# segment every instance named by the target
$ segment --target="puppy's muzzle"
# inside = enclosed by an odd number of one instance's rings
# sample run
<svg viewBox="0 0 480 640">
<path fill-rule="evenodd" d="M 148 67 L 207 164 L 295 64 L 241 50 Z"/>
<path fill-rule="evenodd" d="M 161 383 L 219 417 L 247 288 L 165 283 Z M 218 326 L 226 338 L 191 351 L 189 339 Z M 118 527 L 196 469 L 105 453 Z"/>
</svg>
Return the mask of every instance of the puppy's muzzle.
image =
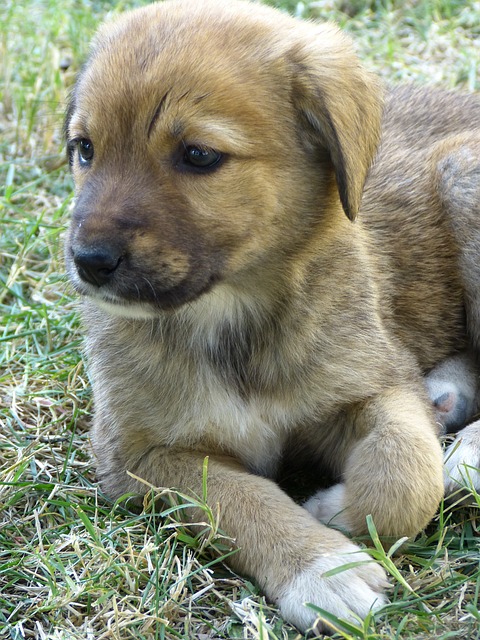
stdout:
<svg viewBox="0 0 480 640">
<path fill-rule="evenodd" d="M 73 258 L 77 272 L 82 281 L 99 288 L 110 283 L 116 271 L 123 259 L 122 255 L 116 248 L 107 246 L 84 248 L 73 253 Z"/>
</svg>

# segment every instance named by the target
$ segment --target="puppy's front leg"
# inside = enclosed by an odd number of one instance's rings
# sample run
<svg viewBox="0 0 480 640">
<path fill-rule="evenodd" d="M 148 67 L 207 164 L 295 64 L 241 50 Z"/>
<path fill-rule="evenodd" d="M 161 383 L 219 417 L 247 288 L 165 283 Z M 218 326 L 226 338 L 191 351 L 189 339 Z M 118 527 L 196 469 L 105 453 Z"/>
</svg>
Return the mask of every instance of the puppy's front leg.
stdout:
<svg viewBox="0 0 480 640">
<path fill-rule="evenodd" d="M 380 535 L 397 537 L 414 535 L 424 527 L 433 516 L 443 495 L 442 456 L 441 448 L 435 431 L 434 422 L 426 402 L 409 389 L 393 388 L 369 400 L 359 408 L 352 408 L 345 418 L 359 435 L 364 433 L 349 452 L 343 476 L 343 483 L 317 493 L 304 505 L 315 517 L 324 522 L 329 522 L 356 534 L 364 533 L 366 529 L 366 516 L 371 514 Z"/>
<path fill-rule="evenodd" d="M 355 545 L 341 534 L 322 525 L 301 507 L 297 505 L 274 483 L 264 478 L 252 475 L 233 459 L 210 456 L 208 463 L 208 502 L 212 509 L 220 514 L 220 528 L 233 538 L 240 551 L 231 556 L 229 561 L 235 569 L 254 578 L 270 599 L 278 604 L 282 616 L 304 631 L 315 623 L 315 614 L 303 604 L 310 601 L 342 618 L 353 620 L 355 615 L 365 617 L 371 608 L 381 606 L 386 601 L 383 593 L 386 583 L 384 571 Z M 203 453 L 188 451 L 174 451 L 156 447 L 149 450 L 130 470 L 137 476 L 145 478 L 154 485 L 173 487 L 201 496 Z M 118 453 L 111 457 L 111 466 L 105 458 L 100 463 L 100 472 L 103 476 L 102 483 L 110 494 L 114 486 L 117 491 L 145 491 L 144 486 L 118 470 Z M 324 577 L 324 573 L 339 566 L 358 561 L 366 563 L 329 577 Z M 201 510 L 192 508 L 189 515 L 194 523 L 205 519 Z"/>
</svg>

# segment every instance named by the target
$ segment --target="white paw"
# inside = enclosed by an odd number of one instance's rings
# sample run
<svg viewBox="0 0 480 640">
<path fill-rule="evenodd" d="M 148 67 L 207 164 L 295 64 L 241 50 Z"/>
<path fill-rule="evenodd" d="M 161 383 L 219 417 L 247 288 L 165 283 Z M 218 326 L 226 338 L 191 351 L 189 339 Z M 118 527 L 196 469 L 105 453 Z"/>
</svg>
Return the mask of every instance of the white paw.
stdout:
<svg viewBox="0 0 480 640">
<path fill-rule="evenodd" d="M 447 449 L 445 453 L 444 481 L 445 493 L 447 496 L 463 488 L 473 487 L 477 492 L 480 492 L 480 421 L 476 421 L 463 429 L 458 433 L 453 442 Z"/>
<path fill-rule="evenodd" d="M 345 531 L 350 531 L 351 527 L 345 509 L 345 485 L 340 483 L 324 490 L 320 490 L 305 502 L 303 506 L 308 511 L 318 520 L 328 525 L 339 528 Z"/>
<path fill-rule="evenodd" d="M 384 592 L 388 585 L 384 570 L 354 544 L 347 541 L 335 552 L 319 556 L 308 569 L 297 575 L 285 588 L 278 602 L 281 615 L 303 631 L 313 627 L 317 633 L 328 630 L 328 624 L 316 623 L 317 615 L 312 609 L 305 607 L 305 603 L 311 603 L 349 622 L 358 622 L 358 618 L 364 619 L 371 610 L 377 610 L 388 602 Z M 323 574 L 337 567 L 362 561 L 360 565 L 326 577 Z"/>
</svg>

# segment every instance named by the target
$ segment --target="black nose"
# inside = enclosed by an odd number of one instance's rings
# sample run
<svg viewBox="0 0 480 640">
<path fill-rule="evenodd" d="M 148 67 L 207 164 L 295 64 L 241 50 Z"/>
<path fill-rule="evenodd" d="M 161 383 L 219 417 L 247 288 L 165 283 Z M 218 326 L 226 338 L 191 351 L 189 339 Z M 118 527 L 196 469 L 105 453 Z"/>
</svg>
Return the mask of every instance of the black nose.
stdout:
<svg viewBox="0 0 480 640">
<path fill-rule="evenodd" d="M 95 286 L 100 287 L 109 283 L 122 260 L 122 256 L 115 250 L 108 248 L 95 248 L 93 249 L 85 249 L 74 252 L 74 261 L 79 275 L 81 279 Z"/>
</svg>

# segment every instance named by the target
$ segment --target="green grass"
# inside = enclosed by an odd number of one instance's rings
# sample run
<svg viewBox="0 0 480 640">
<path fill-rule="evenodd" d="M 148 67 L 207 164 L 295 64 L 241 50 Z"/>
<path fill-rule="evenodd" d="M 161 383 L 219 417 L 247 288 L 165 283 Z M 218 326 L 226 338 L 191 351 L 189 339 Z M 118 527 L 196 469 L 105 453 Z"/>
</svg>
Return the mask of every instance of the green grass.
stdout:
<svg viewBox="0 0 480 640">
<path fill-rule="evenodd" d="M 64 276 L 61 245 L 71 203 L 72 183 L 65 164 L 61 129 L 68 91 L 88 49 L 88 43 L 97 23 L 106 13 L 132 6 L 135 2 L 112 3 L 95 0 L 0 0 L 0 638 L 152 640 L 166 638 L 235 638 L 292 639 L 300 637 L 293 628 L 283 622 L 250 582 L 232 574 L 220 561 L 226 548 L 209 511 L 205 510 L 206 537 L 194 536 L 181 525 L 181 512 L 174 506 L 155 514 L 155 503 L 147 500 L 143 513 L 133 514 L 107 501 L 94 483 L 94 464 L 88 442 L 88 419 L 91 400 L 87 375 L 81 361 L 81 334 L 73 295 Z M 391 602 L 382 613 L 340 635 L 347 639 L 435 638 L 480 638 L 480 561 L 478 511 L 480 498 L 472 494 L 473 508 L 445 504 L 427 531 L 389 556 L 378 544 L 371 552 L 385 564 L 392 575 Z M 409 4 L 398 0 L 328 0 L 299 2 L 270 2 L 305 17 L 335 20 L 355 37 L 361 57 L 389 82 L 409 80 L 471 90 L 479 89 L 480 37 L 480 3 L 451 0 L 418 0 Z"/>
</svg>

